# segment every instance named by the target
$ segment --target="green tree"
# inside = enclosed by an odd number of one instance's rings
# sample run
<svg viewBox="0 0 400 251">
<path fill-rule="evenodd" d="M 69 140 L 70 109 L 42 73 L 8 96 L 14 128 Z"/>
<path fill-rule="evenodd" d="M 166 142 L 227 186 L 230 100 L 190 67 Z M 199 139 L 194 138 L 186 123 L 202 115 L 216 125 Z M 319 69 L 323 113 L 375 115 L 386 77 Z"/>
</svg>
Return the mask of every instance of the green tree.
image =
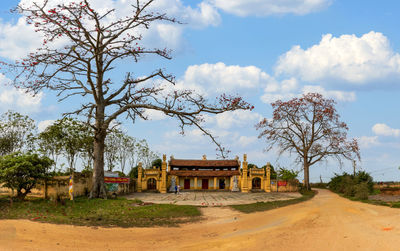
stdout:
<svg viewBox="0 0 400 251">
<path fill-rule="evenodd" d="M 54 163 L 54 172 L 55 170 L 56 172 L 58 159 L 62 152 L 63 148 L 63 134 L 62 127 L 57 124 L 57 123 L 47 127 L 44 131 L 39 134 L 36 140 L 39 148 L 39 152 L 52 159 Z"/>
<path fill-rule="evenodd" d="M 279 178 L 282 180 L 288 181 L 296 179 L 299 173 L 299 171 L 296 171 L 284 168 L 280 167 L 282 168 L 279 168 L 278 173 Z"/>
<path fill-rule="evenodd" d="M 0 183 L 3 183 L 2 186 L 12 189 L 17 190 L 17 198 L 23 200 L 29 192 L 30 193 L 32 188 L 34 188 L 38 181 L 48 178 L 50 176 L 49 171 L 50 166 L 53 164 L 53 161 L 47 157 L 41 157 L 36 154 L 30 154 L 15 153 L 1 157 L 0 158 Z"/>
<path fill-rule="evenodd" d="M 0 154 L 3 155 L 8 154 L 19 151 L 33 150 L 34 139 L 36 132 L 36 128 L 34 120 L 28 117 L 17 112 L 9 111 L 0 116 Z"/>
</svg>

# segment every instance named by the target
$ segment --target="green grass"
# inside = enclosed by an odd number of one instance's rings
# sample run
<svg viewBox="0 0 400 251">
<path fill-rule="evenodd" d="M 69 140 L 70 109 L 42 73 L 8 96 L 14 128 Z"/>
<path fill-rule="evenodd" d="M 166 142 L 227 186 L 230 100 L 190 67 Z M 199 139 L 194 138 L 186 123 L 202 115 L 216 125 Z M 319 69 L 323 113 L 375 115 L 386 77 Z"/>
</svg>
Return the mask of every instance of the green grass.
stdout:
<svg viewBox="0 0 400 251">
<path fill-rule="evenodd" d="M 302 192 L 302 196 L 298 198 L 287 200 L 282 201 L 260 202 L 250 204 L 236 205 L 235 205 L 230 206 L 234 209 L 244 213 L 251 213 L 261 211 L 265 211 L 282 207 L 299 203 L 310 199 L 314 197 L 316 193 L 316 191 L 304 191 L 306 192 Z"/>
<path fill-rule="evenodd" d="M 67 200 L 64 205 L 47 200 L 41 199 L 28 199 L 24 201 L 14 201 L 11 206 L 9 197 L 2 196 L 0 199 L 0 219 L 26 219 L 35 221 L 62 224 L 83 225 L 87 226 L 122 227 L 137 227 L 160 226 L 176 226 L 181 223 L 196 221 L 200 219 L 201 214 L 198 208 L 194 206 L 179 205 L 159 204 L 144 205 L 139 200 L 128 200 L 123 198 L 103 200 L 104 199 L 88 199 L 85 197 L 79 197 L 72 201 Z"/>
<path fill-rule="evenodd" d="M 361 202 L 375 205 L 391 207 L 396 208 L 400 208 L 400 201 L 392 202 L 387 202 L 379 200 L 373 200 L 367 199 L 367 200 L 355 198 L 356 197 L 347 196 L 341 193 L 337 193 L 339 195 L 342 197 L 346 198 L 353 201 L 357 201 Z M 371 194 L 373 195 L 376 194 L 375 191 Z M 331 191 L 335 193 L 336 193 L 336 192 L 332 190 Z"/>
</svg>

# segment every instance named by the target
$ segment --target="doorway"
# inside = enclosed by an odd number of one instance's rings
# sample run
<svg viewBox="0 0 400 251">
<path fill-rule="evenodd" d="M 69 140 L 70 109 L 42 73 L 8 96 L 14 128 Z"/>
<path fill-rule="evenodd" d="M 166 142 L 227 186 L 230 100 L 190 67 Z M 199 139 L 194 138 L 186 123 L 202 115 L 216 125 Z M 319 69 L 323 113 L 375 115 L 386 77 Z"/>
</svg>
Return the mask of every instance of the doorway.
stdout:
<svg viewBox="0 0 400 251">
<path fill-rule="evenodd" d="M 153 178 L 151 178 L 147 180 L 147 189 L 150 190 L 156 190 L 156 180 Z"/>
<path fill-rule="evenodd" d="M 219 189 L 225 189 L 225 179 L 219 179 Z"/>
<path fill-rule="evenodd" d="M 202 179 L 202 189 L 208 189 L 208 179 Z"/>
<path fill-rule="evenodd" d="M 184 189 L 190 189 L 190 179 L 184 179 Z"/>
<path fill-rule="evenodd" d="M 261 189 L 261 179 L 257 177 L 258 178 L 254 178 L 252 181 L 252 189 Z"/>
</svg>

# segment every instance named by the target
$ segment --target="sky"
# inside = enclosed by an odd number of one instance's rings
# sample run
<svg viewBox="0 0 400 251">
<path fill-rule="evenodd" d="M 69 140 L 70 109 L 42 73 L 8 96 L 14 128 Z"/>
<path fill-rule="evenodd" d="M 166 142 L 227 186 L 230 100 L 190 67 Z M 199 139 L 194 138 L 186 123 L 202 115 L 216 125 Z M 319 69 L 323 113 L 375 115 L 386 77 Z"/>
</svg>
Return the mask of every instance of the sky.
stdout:
<svg viewBox="0 0 400 251">
<path fill-rule="evenodd" d="M 147 57 L 137 63 L 128 61 L 118 64 L 117 71 L 111 77 L 118 81 L 129 71 L 146 74 L 160 67 L 173 74 L 180 85 L 197 90 L 210 98 L 222 93 L 239 94 L 256 108 L 251 111 L 238 111 L 207 117 L 204 126 L 212 132 L 225 147 L 231 151 L 230 157 L 248 155 L 248 161 L 261 167 L 270 161 L 273 165 L 301 171 L 301 166 L 292 162 L 293 156 L 284 155 L 279 157 L 275 151 L 265 152 L 265 141 L 259 138 L 254 125 L 263 118 L 270 118 L 272 114 L 271 102 L 280 99 L 287 100 L 308 92 L 318 92 L 337 101 L 336 107 L 341 119 L 349 125 L 348 138 L 358 138 L 362 160 L 357 165 L 357 170 L 369 171 L 376 181 L 400 181 L 400 119 L 399 115 L 400 101 L 400 34 L 397 26 L 400 22 L 400 2 L 393 0 L 380 1 L 370 0 L 205 0 L 156 0 L 150 8 L 167 14 L 180 20 L 182 24 L 155 23 L 144 36 L 143 42 L 150 47 L 156 46 L 167 47 L 172 50 L 173 59 L 169 60 Z M 157 113 L 149 112 L 149 121 L 138 120 L 133 123 L 121 117 L 122 128 L 134 137 L 147 140 L 151 148 L 158 153 L 177 158 L 199 159 L 205 153 L 209 159 L 216 159 L 216 146 L 196 128 L 186 128 L 185 137 L 179 134 L 178 122 Z M 44 90 L 34 97 L 7 85 L 7 75 L 0 75 L 0 113 L 11 109 L 28 115 L 36 121 L 40 130 L 79 103 L 80 99 L 70 99 L 59 103 L 54 92 Z M 1 0 L 0 5 L 0 60 L 16 60 L 41 46 L 40 38 L 26 22 L 23 16 L 9 13 L 9 9 L 21 2 L 30 2 L 27 0 Z M 341 168 L 334 160 L 315 164 L 310 170 L 311 182 L 328 181 L 335 173 L 352 172 L 352 162 L 345 162 Z M 93 5 L 102 8 L 113 8 L 125 12 L 130 0 L 93 0 Z M 60 0 L 50 0 L 55 3 Z"/>
</svg>

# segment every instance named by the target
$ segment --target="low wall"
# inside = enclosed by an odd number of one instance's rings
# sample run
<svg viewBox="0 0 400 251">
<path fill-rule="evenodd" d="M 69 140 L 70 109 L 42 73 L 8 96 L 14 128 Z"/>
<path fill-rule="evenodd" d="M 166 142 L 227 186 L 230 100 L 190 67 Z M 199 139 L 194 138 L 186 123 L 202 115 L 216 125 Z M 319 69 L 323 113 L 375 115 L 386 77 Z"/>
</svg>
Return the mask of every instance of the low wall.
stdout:
<svg viewBox="0 0 400 251">
<path fill-rule="evenodd" d="M 299 182 L 298 180 L 290 181 L 283 181 L 271 180 L 271 192 L 297 192 L 299 189 Z M 279 187 L 278 185 L 279 183 Z M 286 185 L 283 185 L 284 184 Z"/>
<path fill-rule="evenodd" d="M 44 181 L 39 182 L 31 192 L 29 196 L 48 198 L 58 198 L 56 197 L 68 198 L 69 184 L 69 176 L 56 176 L 44 182 Z M 87 196 L 90 192 L 92 185 L 92 176 L 86 176 L 79 173 L 74 173 L 73 182 L 74 196 Z M 117 194 L 123 194 L 130 193 L 135 191 L 136 183 L 136 179 L 131 180 L 130 184 L 119 184 Z M 7 194 L 12 195 L 12 189 L 5 188 L 0 185 L 0 194 Z"/>
</svg>

